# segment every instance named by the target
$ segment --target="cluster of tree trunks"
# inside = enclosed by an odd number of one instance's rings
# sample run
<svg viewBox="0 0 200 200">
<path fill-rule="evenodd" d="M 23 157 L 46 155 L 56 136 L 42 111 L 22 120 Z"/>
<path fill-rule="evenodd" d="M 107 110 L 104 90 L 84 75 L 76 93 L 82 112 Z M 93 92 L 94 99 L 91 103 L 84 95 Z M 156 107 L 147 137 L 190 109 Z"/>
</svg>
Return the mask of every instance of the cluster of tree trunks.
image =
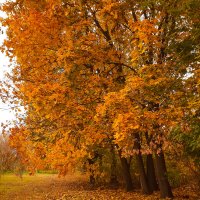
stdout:
<svg viewBox="0 0 200 200">
<path fill-rule="evenodd" d="M 171 188 L 168 180 L 166 166 L 163 152 L 154 155 L 155 159 L 153 159 L 153 155 L 151 154 L 150 154 L 144 157 L 146 157 L 146 171 L 145 168 L 143 156 L 139 152 L 136 156 L 136 160 L 140 177 L 140 181 L 142 192 L 145 194 L 152 194 L 154 190 L 155 191 L 159 189 L 160 190 L 161 198 L 168 198 L 166 197 L 172 198 L 173 196 Z M 123 157 L 120 157 L 122 168 L 122 173 L 123 173 L 126 190 L 126 191 L 130 191 L 134 189 L 134 188 L 131 175 L 130 167 L 130 163 L 128 163 L 127 159 Z"/>
<path fill-rule="evenodd" d="M 140 180 L 141 189 L 143 194 L 150 195 L 155 191 L 160 190 L 160 194 L 161 198 L 173 198 L 172 191 L 168 180 L 167 173 L 166 165 L 164 155 L 162 151 L 158 153 L 145 155 L 143 156 L 140 150 L 140 138 L 139 134 L 135 134 L 135 143 L 134 148 L 138 150 L 138 152 L 135 156 L 136 163 L 137 163 Z M 120 160 L 122 172 L 123 177 L 126 191 L 134 191 L 134 185 L 132 180 L 131 171 L 131 158 L 130 161 L 126 158 L 122 156 L 122 153 L 119 149 L 118 154 Z M 115 150 L 115 146 L 111 145 L 110 151 L 112 156 L 111 165 L 110 184 L 114 186 L 119 184 L 117 177 L 118 172 L 117 171 L 117 162 Z M 101 160 L 101 156 L 96 151 L 93 158 L 88 160 L 89 165 L 93 165 L 99 157 Z M 91 167 L 90 172 L 90 182 L 93 186 L 95 183 L 95 175 L 94 177 L 95 172 L 94 172 Z"/>
</svg>

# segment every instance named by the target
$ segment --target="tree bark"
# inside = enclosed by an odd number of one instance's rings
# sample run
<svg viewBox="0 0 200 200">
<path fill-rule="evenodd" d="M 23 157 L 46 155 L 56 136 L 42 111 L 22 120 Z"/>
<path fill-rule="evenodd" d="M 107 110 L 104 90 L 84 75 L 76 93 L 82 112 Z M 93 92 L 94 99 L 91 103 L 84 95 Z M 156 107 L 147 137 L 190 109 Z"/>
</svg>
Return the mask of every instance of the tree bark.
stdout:
<svg viewBox="0 0 200 200">
<path fill-rule="evenodd" d="M 154 191 L 158 190 L 158 186 L 156 178 L 155 169 L 154 165 L 153 156 L 152 154 L 148 154 L 146 158 L 146 162 L 147 176 L 148 184 L 150 188 L 150 190 Z M 149 137 L 148 132 L 145 133 L 146 141 L 147 143 L 150 148 L 150 143 L 152 139 L 152 136 L 150 136 Z"/>
<path fill-rule="evenodd" d="M 94 185 L 96 181 L 95 178 L 95 172 L 92 168 L 93 164 L 97 161 L 98 157 L 100 160 L 102 156 L 96 151 L 94 151 L 94 155 L 93 158 L 89 158 L 87 159 L 90 167 L 89 172 L 90 170 L 90 177 L 89 178 L 90 184 Z"/>
<path fill-rule="evenodd" d="M 126 191 L 132 191 L 133 189 L 133 185 L 131 176 L 130 171 L 130 166 L 126 158 L 122 157 L 121 158 L 121 153 L 119 150 L 119 155 L 121 163 L 122 168 L 122 172 L 124 179 L 125 183 L 125 187 Z"/>
<path fill-rule="evenodd" d="M 139 170 L 140 178 L 141 187 L 143 194 L 152 194 L 153 190 L 152 191 L 148 184 L 147 175 L 146 175 L 143 161 L 141 153 L 137 154 L 139 155 L 136 155 L 137 162 Z"/>
<path fill-rule="evenodd" d="M 95 178 L 93 174 L 93 172 L 91 172 L 89 182 L 90 180 L 90 184 L 93 185 L 95 184 Z"/>
<path fill-rule="evenodd" d="M 137 165 L 138 165 L 140 177 L 140 181 L 142 192 L 145 194 L 151 194 L 153 192 L 150 188 L 148 184 L 147 176 L 145 170 L 144 164 L 141 153 L 140 149 L 141 149 L 140 141 L 140 137 L 139 134 L 136 134 L 135 137 L 135 141 L 134 148 L 138 150 L 138 154 L 136 154 Z"/>
<path fill-rule="evenodd" d="M 91 185 L 94 185 L 95 184 L 95 180 L 94 171 L 92 168 L 92 166 L 94 163 L 95 162 L 91 159 L 88 159 L 88 161 L 90 168 L 89 170 L 90 174 L 89 181 Z"/>
<path fill-rule="evenodd" d="M 161 152 L 155 155 L 155 159 L 156 173 L 157 177 L 160 190 L 160 197 L 163 198 L 173 198 L 173 196 L 171 188 L 168 180 L 166 166 L 163 152 Z"/>
<path fill-rule="evenodd" d="M 110 184 L 113 186 L 118 186 L 119 183 L 117 179 L 117 174 L 116 167 L 117 163 L 116 158 L 114 147 L 111 143 L 111 154 L 112 158 L 111 169 Z"/>
<path fill-rule="evenodd" d="M 158 190 L 158 186 L 156 178 L 155 170 L 154 165 L 152 154 L 148 154 L 146 160 L 147 176 L 148 184 L 150 188 L 151 191 L 156 191 Z"/>
</svg>

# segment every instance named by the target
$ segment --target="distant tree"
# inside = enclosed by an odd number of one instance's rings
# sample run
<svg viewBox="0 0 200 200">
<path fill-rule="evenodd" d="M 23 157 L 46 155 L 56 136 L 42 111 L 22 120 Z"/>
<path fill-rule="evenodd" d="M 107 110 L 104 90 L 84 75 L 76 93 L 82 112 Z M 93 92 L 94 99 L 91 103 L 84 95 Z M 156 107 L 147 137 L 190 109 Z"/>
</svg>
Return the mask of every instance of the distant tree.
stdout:
<svg viewBox="0 0 200 200">
<path fill-rule="evenodd" d="M 7 171 L 9 171 L 13 172 L 17 175 L 21 177 L 22 175 L 23 170 L 23 166 L 17 153 L 13 148 L 9 146 L 9 143 L 8 136 L 0 135 L 0 172 L 1 174 Z"/>
</svg>

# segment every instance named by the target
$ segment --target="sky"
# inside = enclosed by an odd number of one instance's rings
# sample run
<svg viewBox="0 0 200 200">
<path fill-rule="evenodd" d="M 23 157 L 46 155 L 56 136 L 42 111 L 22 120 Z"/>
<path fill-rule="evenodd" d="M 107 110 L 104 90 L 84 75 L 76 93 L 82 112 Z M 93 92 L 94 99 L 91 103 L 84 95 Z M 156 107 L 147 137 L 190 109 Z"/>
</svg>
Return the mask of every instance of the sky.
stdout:
<svg viewBox="0 0 200 200">
<path fill-rule="evenodd" d="M 3 104 L 0 99 L 0 123 L 6 123 L 7 120 L 11 120 L 15 119 L 14 114 L 10 108 L 11 107 L 7 104 Z M 9 62 L 9 58 L 5 56 L 5 55 L 0 52 L 0 81 L 5 80 L 5 73 L 10 69 L 8 68 Z M 0 45 L 1 45 L 6 37 L 5 33 L 4 34 L 0 34 Z M 0 17 L 5 17 L 5 14 L 2 12 L 0 12 Z M 0 4 L 6 1 L 4 0 L 0 0 Z M 5 32 L 5 29 L 3 29 L 4 31 Z M 1 127 L 0 130 L 1 132 Z M 1 28 L 2 30 L 2 27 Z"/>
</svg>

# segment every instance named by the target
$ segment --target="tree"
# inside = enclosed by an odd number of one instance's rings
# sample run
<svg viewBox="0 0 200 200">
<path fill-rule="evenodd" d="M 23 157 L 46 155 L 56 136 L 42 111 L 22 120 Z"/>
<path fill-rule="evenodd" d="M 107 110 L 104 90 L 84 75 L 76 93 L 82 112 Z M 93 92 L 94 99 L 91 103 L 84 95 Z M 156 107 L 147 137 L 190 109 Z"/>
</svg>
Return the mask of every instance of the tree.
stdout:
<svg viewBox="0 0 200 200">
<path fill-rule="evenodd" d="M 12 171 L 16 173 L 16 175 L 22 176 L 23 170 L 24 168 L 21 162 L 21 160 L 18 154 L 15 150 L 11 148 L 8 142 L 8 137 L 3 135 L 0 135 L 0 175 L 8 171 Z"/>
<path fill-rule="evenodd" d="M 46 163 L 61 170 L 62 175 L 76 163 L 81 162 L 84 158 L 95 159 L 89 155 L 94 153 L 97 148 L 108 149 L 111 145 L 115 147 L 120 158 L 124 174 L 127 190 L 133 189 L 128 158 L 134 155 L 137 159 L 139 168 L 143 192 L 148 194 L 155 190 L 149 186 L 150 179 L 156 184 L 155 176 L 150 178 L 148 170 L 154 169 L 153 156 L 155 157 L 155 169 L 162 198 L 173 196 L 169 185 L 164 157 L 164 153 L 171 144 L 169 138 L 171 130 L 179 124 L 185 122 L 185 117 L 191 110 L 197 112 L 199 105 L 197 91 L 189 92 L 193 84 L 198 87 L 198 65 L 197 56 L 198 52 L 196 30 L 198 17 L 191 15 L 194 0 L 168 1 L 156 0 L 134 1 L 119 0 L 99 1 L 82 0 L 30 1 L 17 0 L 16 2 L 7 2 L 1 9 L 8 13 L 7 19 L 3 20 L 3 25 L 8 27 L 7 32 L 8 38 L 4 43 L 4 50 L 17 64 L 14 69 L 11 77 L 15 85 L 14 94 L 26 108 L 26 117 L 21 119 L 22 123 L 12 131 L 13 146 L 17 147 L 14 142 L 18 138 L 23 137 L 19 141 L 19 147 L 27 145 L 21 153 L 26 157 L 41 154 L 39 157 L 42 163 Z M 146 174 L 142 156 L 146 154 L 150 163 Z M 188 72 L 193 75 L 188 79 Z M 190 43 L 193 35 L 195 39 Z"/>
</svg>

